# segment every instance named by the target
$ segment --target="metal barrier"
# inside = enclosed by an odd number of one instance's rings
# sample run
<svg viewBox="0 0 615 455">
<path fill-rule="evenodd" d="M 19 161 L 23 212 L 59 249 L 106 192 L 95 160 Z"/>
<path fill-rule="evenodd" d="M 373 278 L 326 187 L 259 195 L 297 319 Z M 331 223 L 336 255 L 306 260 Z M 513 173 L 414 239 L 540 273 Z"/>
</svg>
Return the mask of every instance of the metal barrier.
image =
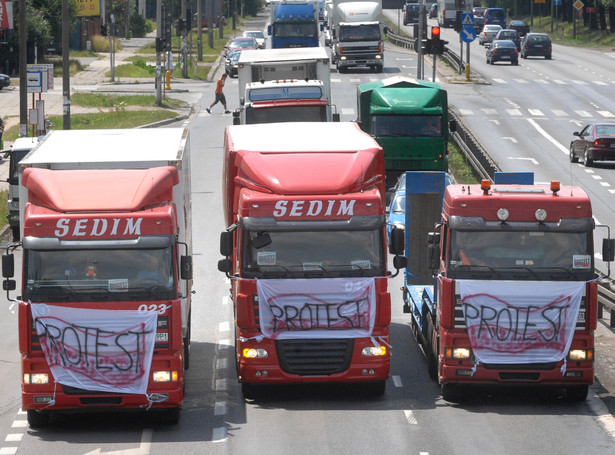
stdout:
<svg viewBox="0 0 615 455">
<path fill-rule="evenodd" d="M 410 49 L 416 50 L 416 38 L 411 38 L 396 34 L 389 29 L 387 36 L 391 44 L 402 47 Z M 445 47 L 443 56 L 457 71 L 461 72 L 465 70 L 465 65 L 459 56 L 447 47 Z"/>
</svg>

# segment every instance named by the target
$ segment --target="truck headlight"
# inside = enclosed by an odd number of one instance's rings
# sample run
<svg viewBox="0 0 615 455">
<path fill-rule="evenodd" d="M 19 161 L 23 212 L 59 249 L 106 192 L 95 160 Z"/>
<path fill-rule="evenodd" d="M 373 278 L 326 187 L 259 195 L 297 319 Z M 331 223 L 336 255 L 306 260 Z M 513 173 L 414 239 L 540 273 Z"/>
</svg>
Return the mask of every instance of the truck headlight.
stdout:
<svg viewBox="0 0 615 455">
<path fill-rule="evenodd" d="M 370 346 L 368 347 L 364 347 L 362 350 L 362 355 L 367 356 L 382 356 L 386 355 L 387 351 L 385 346 L 380 346 L 378 347 L 374 346 Z"/>
<path fill-rule="evenodd" d="M 40 385 L 47 384 L 49 383 L 48 374 L 44 373 L 39 373 L 37 374 L 24 374 L 24 384 L 36 384 Z"/>
<path fill-rule="evenodd" d="M 178 379 L 178 372 L 176 371 L 153 371 L 152 376 L 154 382 L 168 382 L 177 381 Z"/>
<path fill-rule="evenodd" d="M 592 361 L 593 359 L 593 350 L 591 349 L 574 349 L 569 351 L 569 359 L 575 361 Z"/>
<path fill-rule="evenodd" d="M 471 355 L 471 350 L 468 348 L 456 348 L 449 347 L 445 348 L 445 356 L 446 358 L 455 359 L 469 359 Z"/>
<path fill-rule="evenodd" d="M 266 349 L 247 348 L 243 350 L 243 356 L 250 359 L 255 358 L 266 358 L 268 357 L 268 353 Z"/>
</svg>

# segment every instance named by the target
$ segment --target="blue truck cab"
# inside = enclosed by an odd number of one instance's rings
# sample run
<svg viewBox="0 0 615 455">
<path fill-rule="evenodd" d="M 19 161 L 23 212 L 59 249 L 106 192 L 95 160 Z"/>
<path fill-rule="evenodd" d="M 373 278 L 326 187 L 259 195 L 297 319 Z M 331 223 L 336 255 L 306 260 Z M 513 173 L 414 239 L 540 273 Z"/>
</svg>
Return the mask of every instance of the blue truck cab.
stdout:
<svg viewBox="0 0 615 455">
<path fill-rule="evenodd" d="M 271 48 L 318 47 L 320 30 L 318 16 L 318 9 L 311 3 L 281 3 L 275 5 L 275 10 L 272 15 L 271 23 L 268 27 L 268 33 L 271 37 Z"/>
</svg>

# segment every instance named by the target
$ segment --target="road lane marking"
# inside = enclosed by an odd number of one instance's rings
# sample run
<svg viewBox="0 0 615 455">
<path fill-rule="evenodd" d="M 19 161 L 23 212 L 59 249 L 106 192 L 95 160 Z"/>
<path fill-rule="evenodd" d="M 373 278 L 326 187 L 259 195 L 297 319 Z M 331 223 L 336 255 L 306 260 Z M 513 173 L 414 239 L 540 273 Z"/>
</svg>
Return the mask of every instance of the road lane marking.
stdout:
<svg viewBox="0 0 615 455">
<path fill-rule="evenodd" d="M 531 119 L 527 119 L 534 128 L 546 139 L 558 148 L 559 150 L 568 155 L 569 154 L 569 150 L 558 142 L 543 129 L 535 120 Z"/>
<path fill-rule="evenodd" d="M 412 425 L 416 425 L 418 423 L 415 416 L 414 415 L 412 410 L 404 410 L 404 412 L 407 422 Z"/>
</svg>

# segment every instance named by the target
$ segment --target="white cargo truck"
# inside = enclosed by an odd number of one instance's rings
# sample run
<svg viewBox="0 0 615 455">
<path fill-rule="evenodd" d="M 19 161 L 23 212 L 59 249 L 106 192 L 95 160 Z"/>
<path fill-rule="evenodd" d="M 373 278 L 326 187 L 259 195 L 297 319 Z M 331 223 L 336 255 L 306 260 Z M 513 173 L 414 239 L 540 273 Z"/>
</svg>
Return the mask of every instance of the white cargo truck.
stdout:
<svg viewBox="0 0 615 455">
<path fill-rule="evenodd" d="M 264 123 L 257 118 L 268 118 L 263 109 L 281 110 L 287 108 L 287 121 L 304 121 L 303 118 L 312 118 L 312 121 L 317 121 L 314 116 L 315 105 L 319 105 L 318 110 L 324 112 L 326 121 L 332 121 L 335 117 L 331 103 L 330 61 L 325 49 L 321 47 L 313 48 L 250 50 L 242 51 L 238 64 L 239 100 L 240 107 L 234 113 L 234 124 L 255 123 Z M 254 115 L 254 109 L 260 109 L 259 116 L 250 115 L 250 109 Z M 272 113 L 273 118 L 279 118 L 280 112 Z"/>
</svg>

